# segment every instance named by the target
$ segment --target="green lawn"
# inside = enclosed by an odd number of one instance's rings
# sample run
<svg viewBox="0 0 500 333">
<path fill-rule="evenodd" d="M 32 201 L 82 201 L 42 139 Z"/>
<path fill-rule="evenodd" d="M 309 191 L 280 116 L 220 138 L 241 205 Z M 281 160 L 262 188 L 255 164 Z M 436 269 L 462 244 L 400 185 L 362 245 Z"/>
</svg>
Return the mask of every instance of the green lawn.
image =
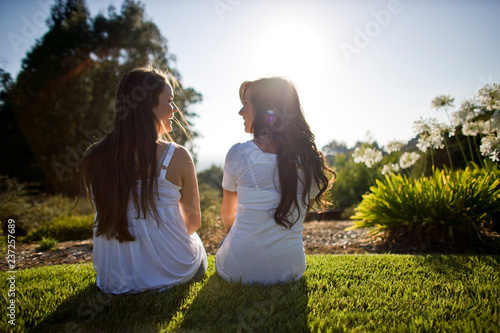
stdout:
<svg viewBox="0 0 500 333">
<path fill-rule="evenodd" d="M 426 332 L 500 332 L 500 256 L 328 255 L 310 255 L 305 276 L 299 281 L 268 287 L 257 285 L 228 284 L 215 273 L 213 256 L 209 257 L 209 270 L 205 279 L 200 283 L 176 287 L 162 293 L 113 296 L 101 293 L 94 285 L 94 273 L 91 264 L 54 266 L 21 270 L 16 273 L 16 327 L 9 325 L 5 314 L 0 325 L 0 330 L 63 332 L 126 331 L 251 332 Z M 4 304 L 7 304 L 7 273 L 2 272 Z"/>
</svg>

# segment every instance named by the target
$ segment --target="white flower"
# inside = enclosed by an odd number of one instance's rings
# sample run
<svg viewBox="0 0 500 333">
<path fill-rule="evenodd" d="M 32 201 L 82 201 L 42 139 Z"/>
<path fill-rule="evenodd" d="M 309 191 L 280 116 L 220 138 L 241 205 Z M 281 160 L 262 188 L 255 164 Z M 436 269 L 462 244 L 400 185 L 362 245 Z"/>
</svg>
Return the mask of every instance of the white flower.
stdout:
<svg viewBox="0 0 500 333">
<path fill-rule="evenodd" d="M 382 170 L 382 173 L 383 175 L 388 174 L 390 175 L 394 173 L 399 172 L 400 168 L 399 164 L 387 164 L 386 166 L 385 164 Z"/>
<path fill-rule="evenodd" d="M 487 156 L 490 155 L 490 156 L 497 151 L 500 150 L 500 136 L 498 135 L 491 134 L 484 136 L 481 140 L 480 151 L 483 156 Z"/>
<path fill-rule="evenodd" d="M 385 150 L 388 154 L 392 154 L 390 153 L 394 152 L 398 151 L 402 149 L 406 143 L 406 142 L 395 140 L 393 140 L 388 142 L 385 148 Z"/>
<path fill-rule="evenodd" d="M 451 97 L 451 95 L 447 94 L 449 95 L 442 95 L 435 98 L 431 101 L 431 107 L 437 109 L 450 107 L 454 106 L 453 103 L 455 99 Z"/>
<path fill-rule="evenodd" d="M 486 134 L 490 133 L 488 123 L 485 121 L 477 121 L 475 122 L 471 121 L 467 121 L 463 124 L 462 129 L 462 133 L 467 136 L 476 136 L 480 134 L 486 135 Z"/>
<path fill-rule="evenodd" d="M 435 133 L 436 136 L 438 132 L 440 136 L 442 134 L 443 134 L 446 132 L 448 132 L 448 136 L 450 137 L 454 136 L 456 132 L 456 128 L 455 127 L 451 125 L 447 125 L 443 123 L 444 124 L 438 124 L 433 130 Z"/>
<path fill-rule="evenodd" d="M 376 163 L 382 160 L 383 156 L 381 151 L 375 148 L 359 147 L 358 147 L 354 150 L 353 155 L 352 155 L 355 163 L 365 163 L 367 167 L 371 167 Z"/>
<path fill-rule="evenodd" d="M 444 148 L 444 139 L 442 133 L 439 131 L 433 131 L 430 136 L 429 139 L 433 148 L 436 149 L 440 149 Z"/>
<path fill-rule="evenodd" d="M 494 162 L 498 162 L 500 161 L 499 157 L 500 153 L 500 149 L 498 149 L 496 150 L 490 154 L 490 159 Z"/>
<path fill-rule="evenodd" d="M 428 148 L 432 147 L 432 145 L 429 139 L 427 138 L 430 137 L 426 134 L 421 134 L 418 138 L 417 144 L 416 145 L 419 150 L 425 153 L 426 152 Z"/>
<path fill-rule="evenodd" d="M 429 118 L 425 119 L 421 118 L 420 119 L 414 122 L 414 132 L 418 134 L 419 133 L 421 133 L 430 132 L 433 127 L 438 124 L 438 120 L 435 118 Z"/>
<path fill-rule="evenodd" d="M 477 94 L 479 103 L 483 106 L 489 111 L 492 111 L 500 102 L 500 84 L 493 83 L 491 84 L 487 84 L 480 89 Z"/>
<path fill-rule="evenodd" d="M 420 158 L 420 154 L 419 154 L 415 152 L 407 152 L 403 153 L 400 159 L 399 164 L 403 170 L 409 168 L 414 165 L 419 158 Z"/>
<path fill-rule="evenodd" d="M 426 152 L 428 148 L 440 149 L 444 148 L 444 142 L 443 131 L 447 130 L 446 126 L 438 123 L 436 119 L 432 118 L 426 120 L 421 120 L 415 127 L 423 130 L 418 137 L 417 146 L 422 152 Z"/>
</svg>

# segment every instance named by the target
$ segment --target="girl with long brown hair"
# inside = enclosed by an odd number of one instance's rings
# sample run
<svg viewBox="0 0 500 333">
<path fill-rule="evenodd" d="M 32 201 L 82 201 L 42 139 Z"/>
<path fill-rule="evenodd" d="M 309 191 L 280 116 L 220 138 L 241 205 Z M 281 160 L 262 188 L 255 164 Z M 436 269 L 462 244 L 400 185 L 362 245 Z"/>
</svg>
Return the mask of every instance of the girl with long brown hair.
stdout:
<svg viewBox="0 0 500 333">
<path fill-rule="evenodd" d="M 132 293 L 147 290 L 161 290 L 178 284 L 202 279 L 207 267 L 206 252 L 196 231 L 200 226 L 200 209 L 198 188 L 194 163 L 188 151 L 171 140 L 168 134 L 171 130 L 175 112 L 180 112 L 174 102 L 174 90 L 172 86 L 178 83 L 172 75 L 153 69 L 140 68 L 131 71 L 122 78 L 118 84 L 113 125 L 105 137 L 87 150 L 82 163 L 82 182 L 96 210 L 94 227 L 93 258 L 97 286 L 107 293 Z M 170 142 L 161 140 L 161 134 L 167 135 Z"/>
<path fill-rule="evenodd" d="M 325 163 L 323 156 L 316 146 L 313 135 L 305 119 L 295 86 L 292 82 L 280 77 L 271 77 L 243 83 L 240 88 L 240 98 L 243 106 L 239 113 L 244 119 L 245 132 L 253 134 L 253 140 L 234 145 L 227 154 L 224 167 L 223 186 L 223 200 L 221 210 L 222 222 L 228 233 L 220 245 L 216 257 L 217 273 L 227 280 L 241 281 L 247 283 L 258 282 L 266 284 L 301 278 L 306 266 L 302 235 L 304 219 L 314 203 L 322 204 L 321 198 L 331 182 L 327 176 L 328 173 L 335 174 Z"/>
</svg>

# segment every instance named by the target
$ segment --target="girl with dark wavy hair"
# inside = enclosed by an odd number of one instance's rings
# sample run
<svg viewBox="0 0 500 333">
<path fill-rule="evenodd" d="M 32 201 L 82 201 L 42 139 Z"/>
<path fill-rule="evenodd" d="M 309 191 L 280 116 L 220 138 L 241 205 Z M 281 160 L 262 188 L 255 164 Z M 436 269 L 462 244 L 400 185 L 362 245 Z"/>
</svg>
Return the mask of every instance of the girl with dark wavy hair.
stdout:
<svg viewBox="0 0 500 333">
<path fill-rule="evenodd" d="M 171 130 L 175 112 L 180 112 L 174 102 L 174 88 L 177 82 L 173 76 L 153 69 L 140 68 L 131 71 L 120 80 L 117 89 L 114 119 L 112 127 L 105 137 L 87 150 L 82 163 L 82 179 L 84 187 L 95 208 L 93 251 L 93 264 L 97 274 L 95 284 L 104 291 L 117 294 L 140 292 L 146 290 L 161 290 L 184 282 L 201 280 L 207 268 L 206 252 L 196 231 L 200 226 L 200 207 L 197 181 L 193 160 L 186 149 L 172 141 L 168 134 Z M 162 133 L 166 135 L 170 142 L 161 140 Z"/>
<path fill-rule="evenodd" d="M 304 219 L 314 203 L 322 204 L 321 197 L 331 183 L 326 173 L 336 174 L 325 163 L 323 156 L 316 146 L 313 135 L 305 119 L 294 83 L 279 77 L 271 77 L 243 83 L 240 88 L 240 98 L 243 106 L 239 113 L 244 119 L 245 132 L 253 134 L 253 140 L 234 145 L 227 154 L 224 167 L 223 186 L 223 201 L 221 209 L 221 220 L 228 234 L 219 247 L 216 258 L 216 266 L 218 274 L 228 281 L 257 282 L 268 284 L 301 278 L 306 266 L 302 235 Z"/>
</svg>

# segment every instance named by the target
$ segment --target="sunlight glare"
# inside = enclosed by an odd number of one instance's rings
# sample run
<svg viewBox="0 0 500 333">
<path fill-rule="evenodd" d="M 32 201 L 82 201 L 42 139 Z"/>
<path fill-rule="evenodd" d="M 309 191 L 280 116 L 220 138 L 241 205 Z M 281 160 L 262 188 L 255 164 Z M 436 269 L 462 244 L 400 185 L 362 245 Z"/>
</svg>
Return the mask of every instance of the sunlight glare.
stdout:
<svg viewBox="0 0 500 333">
<path fill-rule="evenodd" d="M 292 80 L 298 85 L 305 85 L 309 82 L 318 78 L 321 73 L 324 73 L 328 62 L 325 56 L 328 53 L 325 48 L 325 43 L 328 41 L 322 40 L 322 32 L 309 22 L 297 23 L 302 21 L 298 19 L 289 19 L 289 20 L 277 22 L 274 26 L 267 26 L 262 33 L 260 38 L 255 47 L 252 68 L 252 72 L 260 77 L 267 76 L 282 76 Z"/>
</svg>

